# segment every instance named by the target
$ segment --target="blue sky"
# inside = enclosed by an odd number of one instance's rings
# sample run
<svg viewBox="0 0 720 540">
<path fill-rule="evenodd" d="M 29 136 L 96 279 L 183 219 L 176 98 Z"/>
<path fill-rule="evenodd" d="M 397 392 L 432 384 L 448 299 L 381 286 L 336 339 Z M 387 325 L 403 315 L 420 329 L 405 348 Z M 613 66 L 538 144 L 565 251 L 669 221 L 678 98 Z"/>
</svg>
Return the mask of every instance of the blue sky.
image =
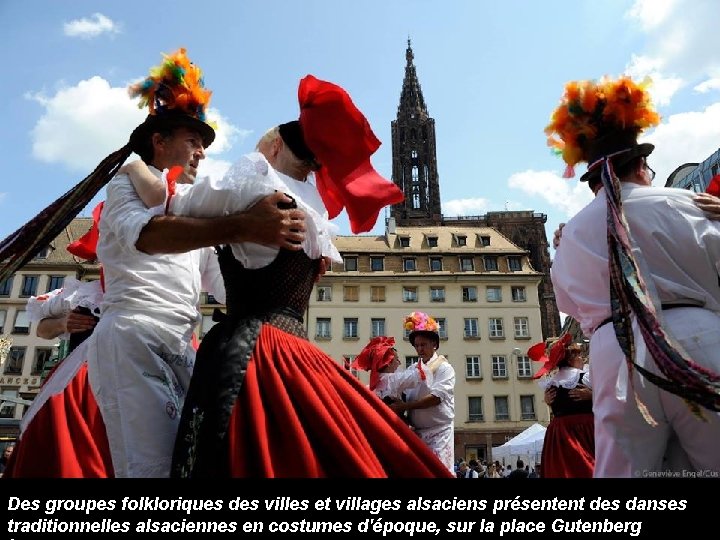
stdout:
<svg viewBox="0 0 720 540">
<path fill-rule="evenodd" d="M 720 34 L 720 3 L 715 0 L 443 0 L 288 0 L 184 1 L 0 0 L 0 45 L 5 61 L 0 104 L 4 124 L 0 136 L 5 175 L 0 185 L 0 238 L 5 237 L 89 173 L 102 158 L 123 144 L 144 115 L 127 96 L 125 88 L 161 61 L 161 54 L 185 46 L 191 59 L 203 68 L 207 86 L 214 92 L 210 106 L 219 123 L 219 134 L 200 173 L 219 174 L 239 156 L 252 150 L 259 136 L 270 126 L 298 117 L 297 83 L 306 73 L 345 86 L 384 144 L 373 157 L 374 166 L 389 179 L 391 172 L 390 123 L 396 116 L 404 73 L 407 38 L 411 37 L 416 67 L 430 115 L 435 119 L 443 214 L 476 215 L 495 210 L 531 210 L 548 214 L 548 234 L 590 200 L 590 191 L 576 180 L 562 180 L 563 163 L 547 149 L 543 131 L 567 81 L 617 75 L 650 76 L 662 124 L 645 136 L 658 146 L 651 160 L 659 186 L 680 163 L 702 161 L 720 146 Z M 344 214 L 336 219 L 342 234 L 350 234 Z M 381 233 L 385 225 L 381 216 L 373 232 Z"/>
</svg>

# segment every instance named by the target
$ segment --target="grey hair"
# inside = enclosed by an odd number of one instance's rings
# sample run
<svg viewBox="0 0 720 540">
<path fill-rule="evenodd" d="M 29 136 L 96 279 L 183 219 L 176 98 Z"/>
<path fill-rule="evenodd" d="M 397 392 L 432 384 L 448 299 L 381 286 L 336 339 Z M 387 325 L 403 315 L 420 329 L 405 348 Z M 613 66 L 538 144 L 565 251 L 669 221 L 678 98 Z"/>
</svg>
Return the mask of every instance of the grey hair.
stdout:
<svg viewBox="0 0 720 540">
<path fill-rule="evenodd" d="M 280 136 L 279 130 L 279 126 L 274 126 L 266 131 L 261 137 L 258 141 L 256 145 L 256 150 L 259 150 L 262 144 L 269 144 L 271 143 Z"/>
</svg>

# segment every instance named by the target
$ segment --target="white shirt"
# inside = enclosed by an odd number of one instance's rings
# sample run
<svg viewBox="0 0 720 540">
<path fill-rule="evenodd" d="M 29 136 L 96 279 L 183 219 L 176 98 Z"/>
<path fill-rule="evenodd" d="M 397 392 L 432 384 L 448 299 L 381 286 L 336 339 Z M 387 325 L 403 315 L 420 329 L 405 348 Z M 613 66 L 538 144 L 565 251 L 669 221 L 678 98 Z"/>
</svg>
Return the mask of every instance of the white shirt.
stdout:
<svg viewBox="0 0 720 540">
<path fill-rule="evenodd" d="M 118 175 L 107 185 L 107 197 L 99 225 L 100 235 L 97 248 L 98 258 L 104 267 L 105 289 L 103 312 L 134 311 L 152 315 L 169 323 L 194 324 L 200 320 L 200 315 L 197 307 L 201 290 L 210 291 L 222 304 L 226 296 L 216 257 L 212 248 L 205 248 L 181 254 L 146 254 L 136 249 L 135 245 L 143 228 L 155 214 L 144 205 L 137 195 L 127 175 Z M 154 174 L 159 177 L 161 172 L 150 166 Z"/>
<path fill-rule="evenodd" d="M 692 202 L 693 193 L 683 189 L 647 187 L 625 182 L 622 186 L 623 203 L 634 249 L 640 250 L 651 277 L 661 303 L 697 303 L 713 311 L 720 311 L 720 287 L 718 283 L 718 272 L 720 268 L 720 223 L 708 219 Z M 605 223 L 607 210 L 605 190 L 601 189 L 596 198 L 571 219 L 563 229 L 561 242 L 553 262 L 551 272 L 558 308 L 578 320 L 586 336 L 591 337 L 596 327 L 610 315 L 608 252 Z"/>
<path fill-rule="evenodd" d="M 437 427 L 443 425 L 452 425 L 454 417 L 454 400 L 455 372 L 453 367 L 448 361 L 444 361 L 434 370 L 432 383 L 419 385 L 406 393 L 408 401 L 416 401 L 431 394 L 441 399 L 440 403 L 436 406 L 420 409 L 410 409 L 411 422 L 416 428 L 421 429 Z M 431 371 L 433 363 L 438 361 L 438 356 L 436 352 L 423 367 L 426 371 Z M 417 370 L 417 366 L 413 364 L 407 370 Z"/>
</svg>

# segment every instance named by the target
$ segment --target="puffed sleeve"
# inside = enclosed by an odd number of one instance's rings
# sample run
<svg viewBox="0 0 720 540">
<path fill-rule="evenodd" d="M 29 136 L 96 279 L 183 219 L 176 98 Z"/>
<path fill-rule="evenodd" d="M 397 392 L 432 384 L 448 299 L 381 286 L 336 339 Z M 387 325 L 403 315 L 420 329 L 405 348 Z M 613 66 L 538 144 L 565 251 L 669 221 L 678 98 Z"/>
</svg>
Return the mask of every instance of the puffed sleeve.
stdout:
<svg viewBox="0 0 720 540">
<path fill-rule="evenodd" d="M 240 212 L 247 209 L 264 196 L 272 193 L 274 189 L 266 180 L 269 168 L 264 160 L 255 160 L 244 156 L 233 165 L 222 178 L 203 177 L 197 179 L 193 185 L 177 184 L 176 191 L 169 203 L 169 212 L 174 215 L 180 215 L 196 217 L 216 217 Z"/>
<path fill-rule="evenodd" d="M 396 398 L 400 398 L 402 393 L 422 385 L 426 385 L 429 389 L 432 385 L 434 376 L 430 370 L 425 369 L 421 371 L 414 366 L 412 366 L 401 371 L 397 371 L 386 375 L 386 395 Z"/>
<path fill-rule="evenodd" d="M 92 312 L 98 315 L 103 296 L 99 280 L 86 282 L 67 277 L 62 289 L 57 289 L 43 295 L 29 297 L 27 304 L 27 309 L 30 322 L 38 322 L 46 318 L 60 318 L 79 306 L 88 308 Z"/>
<path fill-rule="evenodd" d="M 36 323 L 46 318 L 56 318 L 65 315 L 70 309 L 66 296 L 62 294 L 64 289 L 56 289 L 45 294 L 37 296 L 31 296 L 27 301 L 26 309 L 28 314 L 29 321 Z"/>
</svg>

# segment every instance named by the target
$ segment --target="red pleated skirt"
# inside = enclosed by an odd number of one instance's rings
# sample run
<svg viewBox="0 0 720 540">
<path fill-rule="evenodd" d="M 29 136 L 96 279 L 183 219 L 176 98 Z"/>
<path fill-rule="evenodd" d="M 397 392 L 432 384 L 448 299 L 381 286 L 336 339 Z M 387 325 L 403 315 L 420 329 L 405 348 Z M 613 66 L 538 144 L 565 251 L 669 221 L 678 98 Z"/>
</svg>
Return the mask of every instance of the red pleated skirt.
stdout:
<svg viewBox="0 0 720 540">
<path fill-rule="evenodd" d="M 554 417 L 548 426 L 545 435 L 542 456 L 542 478 L 592 478 L 595 460 L 594 455 L 594 415 L 585 413 Z"/>
<path fill-rule="evenodd" d="M 16 446 L 3 477 L 85 478 L 105 478 L 114 476 L 112 463 L 104 423 L 88 381 L 87 364 L 83 364 L 63 391 L 49 398 L 27 426 Z"/>
<path fill-rule="evenodd" d="M 244 381 L 232 413 L 228 435 L 231 476 L 240 477 L 452 477 L 446 468 L 417 436 L 393 411 L 346 370 L 309 342 L 264 324 L 257 342 Z M 83 364 L 65 389 L 49 399 L 36 414 L 20 438 L 4 473 L 4 477 L 76 477 L 97 478 L 114 476 L 104 423 L 88 382 L 87 365 Z"/>
<path fill-rule="evenodd" d="M 254 348 L 245 378 L 231 415 L 228 437 L 231 476 L 239 477 L 453 477 L 447 469 L 412 430 L 381 400 L 347 371 L 310 342 L 282 331 L 268 324 L 264 324 Z"/>
</svg>

